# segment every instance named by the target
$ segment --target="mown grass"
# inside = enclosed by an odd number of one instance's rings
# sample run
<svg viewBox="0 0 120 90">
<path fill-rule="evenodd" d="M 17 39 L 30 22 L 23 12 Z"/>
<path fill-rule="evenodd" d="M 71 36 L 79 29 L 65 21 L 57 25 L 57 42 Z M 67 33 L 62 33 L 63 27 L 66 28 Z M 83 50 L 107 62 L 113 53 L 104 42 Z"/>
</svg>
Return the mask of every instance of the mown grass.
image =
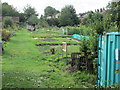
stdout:
<svg viewBox="0 0 120 90">
<path fill-rule="evenodd" d="M 3 88 L 83 88 L 94 87 L 95 85 L 95 78 L 97 78 L 93 75 L 88 74 L 80 72 L 76 73 L 70 73 L 65 69 L 69 67 L 69 65 L 66 65 L 66 61 L 64 59 L 59 61 L 58 60 L 58 56 L 56 55 L 52 55 L 46 56 L 43 52 L 45 51 L 44 47 L 43 49 L 36 46 L 35 47 L 36 41 L 36 40 L 32 38 L 32 34 L 29 32 L 25 30 L 20 31 L 16 32 L 16 36 L 12 37 L 10 42 L 8 44 L 7 42 L 7 47 L 5 47 L 5 50 L 3 54 L 3 64 L 2 66 L 3 72 L 2 76 L 3 80 L 2 84 Z M 48 50 L 47 48 L 46 50 Z"/>
</svg>

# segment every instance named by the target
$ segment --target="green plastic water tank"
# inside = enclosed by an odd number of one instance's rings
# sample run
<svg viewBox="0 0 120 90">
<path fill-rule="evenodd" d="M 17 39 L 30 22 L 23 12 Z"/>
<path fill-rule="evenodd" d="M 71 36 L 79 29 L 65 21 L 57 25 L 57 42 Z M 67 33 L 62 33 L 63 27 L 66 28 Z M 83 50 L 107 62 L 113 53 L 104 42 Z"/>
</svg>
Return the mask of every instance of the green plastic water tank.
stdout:
<svg viewBox="0 0 120 90">
<path fill-rule="evenodd" d="M 117 84 L 120 84 L 120 32 L 112 32 L 110 33 L 106 33 L 106 34 L 99 37 L 99 43 L 98 58 L 98 87 L 105 87 Z"/>
</svg>

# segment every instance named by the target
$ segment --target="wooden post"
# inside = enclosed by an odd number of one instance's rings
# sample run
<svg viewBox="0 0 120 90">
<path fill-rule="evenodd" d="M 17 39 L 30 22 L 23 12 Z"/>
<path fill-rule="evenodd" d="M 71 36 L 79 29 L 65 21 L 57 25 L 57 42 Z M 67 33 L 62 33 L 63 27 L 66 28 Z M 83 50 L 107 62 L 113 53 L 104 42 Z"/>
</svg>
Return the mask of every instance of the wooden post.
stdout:
<svg viewBox="0 0 120 90">
<path fill-rule="evenodd" d="M 62 49 L 65 53 L 67 50 L 67 43 L 66 42 L 62 42 Z"/>
<path fill-rule="evenodd" d="M 66 62 L 67 60 L 67 43 L 66 42 L 62 42 L 62 51 L 65 52 L 66 52 Z"/>
</svg>

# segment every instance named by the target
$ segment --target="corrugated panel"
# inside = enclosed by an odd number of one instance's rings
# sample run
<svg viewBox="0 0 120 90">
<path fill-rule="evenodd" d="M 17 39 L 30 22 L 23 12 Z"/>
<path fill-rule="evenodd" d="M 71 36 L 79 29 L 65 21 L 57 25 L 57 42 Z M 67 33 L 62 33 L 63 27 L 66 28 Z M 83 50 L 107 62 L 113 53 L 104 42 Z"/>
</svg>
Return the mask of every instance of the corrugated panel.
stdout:
<svg viewBox="0 0 120 90">
<path fill-rule="evenodd" d="M 108 33 L 104 36 L 100 36 L 99 39 L 99 44 L 98 59 L 98 86 L 101 87 L 101 86 L 106 87 L 110 85 L 117 84 L 115 83 L 120 83 L 120 72 L 116 74 L 115 72 L 120 68 L 120 62 L 119 64 L 120 60 L 120 33 L 112 32 L 113 33 Z"/>
<path fill-rule="evenodd" d="M 115 58 L 116 62 L 115 60 L 116 64 L 115 62 L 116 66 L 115 70 L 116 68 L 116 70 L 120 69 L 120 35 L 116 35 L 116 43 L 117 41 L 116 45 L 115 49 L 116 47 L 115 54 Z M 120 84 L 120 73 L 118 75 L 117 73 L 115 79 L 117 84 L 118 81 Z"/>
</svg>

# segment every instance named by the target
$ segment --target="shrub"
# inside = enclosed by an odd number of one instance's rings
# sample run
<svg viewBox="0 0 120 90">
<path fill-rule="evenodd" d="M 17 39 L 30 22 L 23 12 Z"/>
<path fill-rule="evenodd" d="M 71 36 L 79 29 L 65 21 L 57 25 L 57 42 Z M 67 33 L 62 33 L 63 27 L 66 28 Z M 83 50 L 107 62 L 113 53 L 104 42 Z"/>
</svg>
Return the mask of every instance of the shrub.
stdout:
<svg viewBox="0 0 120 90">
<path fill-rule="evenodd" d="M 16 24 L 13 25 L 13 26 L 9 28 L 9 31 L 18 31 L 19 30 L 19 26 Z"/>
<path fill-rule="evenodd" d="M 83 56 L 82 57 L 85 58 L 85 60 L 90 64 L 92 65 L 92 64 L 96 64 L 93 62 L 95 58 L 97 58 L 97 50 L 98 48 L 97 45 L 98 45 L 97 37 L 98 37 L 97 32 L 95 30 L 89 30 L 89 32 L 91 32 L 92 31 L 92 33 L 89 33 L 89 37 L 91 38 L 89 40 L 84 39 L 80 41 L 80 52 L 84 52 Z M 92 70 L 91 69 L 94 69 L 94 72 L 91 73 L 96 73 L 96 68 L 95 67 L 88 67 L 88 69 Z M 90 62 L 92 62 L 92 64 Z M 91 69 L 90 68 L 91 68 Z"/>
<path fill-rule="evenodd" d="M 5 17 L 3 21 L 3 25 L 5 28 L 12 27 L 13 23 L 14 25 L 13 20 L 9 17 Z"/>
<path fill-rule="evenodd" d="M 80 33 L 80 29 L 77 27 L 66 27 L 66 29 L 68 32 L 67 31 L 68 35 L 76 34 L 79 34 Z"/>
<path fill-rule="evenodd" d="M 93 32 L 91 29 L 91 28 L 86 27 L 82 26 L 80 27 L 65 27 L 65 30 L 67 30 L 67 34 L 69 35 L 78 34 L 85 35 L 86 36 Z"/>
<path fill-rule="evenodd" d="M 2 41 L 9 41 L 11 36 L 11 32 L 6 29 L 2 29 Z"/>
</svg>

